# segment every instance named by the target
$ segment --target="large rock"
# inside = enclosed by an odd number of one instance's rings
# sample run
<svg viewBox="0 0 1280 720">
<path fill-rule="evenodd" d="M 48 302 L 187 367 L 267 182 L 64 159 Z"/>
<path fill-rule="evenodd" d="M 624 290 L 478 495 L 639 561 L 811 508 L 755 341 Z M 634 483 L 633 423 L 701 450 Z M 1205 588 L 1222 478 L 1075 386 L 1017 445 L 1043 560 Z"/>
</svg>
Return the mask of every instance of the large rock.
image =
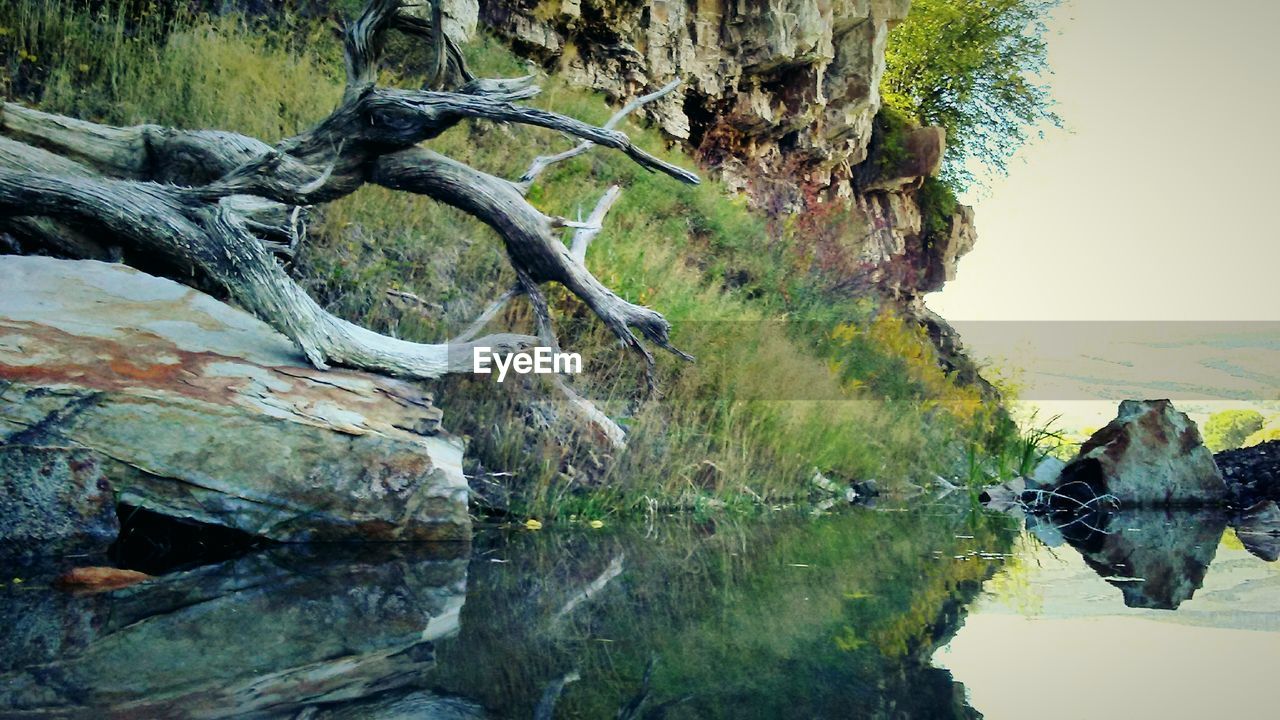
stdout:
<svg viewBox="0 0 1280 720">
<path fill-rule="evenodd" d="M 82 448 L 98 456 L 119 502 L 285 541 L 365 539 L 462 539 L 468 537 L 467 486 L 461 471 L 461 443 L 439 431 L 440 412 L 415 385 L 362 373 L 311 368 L 287 340 L 251 316 L 189 288 L 120 265 L 0 255 L 0 444 Z M 17 511 L 7 495 L 2 510 L 7 520 Z"/>
<path fill-rule="evenodd" d="M 1126 506 L 1160 506 L 1217 504 L 1226 501 L 1227 488 L 1210 452 L 1203 442 L 1197 427 L 1185 414 L 1177 411 L 1168 400 L 1125 400 L 1120 404 L 1118 416 L 1084 443 L 1077 455 L 1061 473 L 1059 489 L 1074 496 L 1110 493 Z"/>
<path fill-rule="evenodd" d="M 900 191 L 907 188 L 918 188 L 926 177 L 937 175 L 940 170 L 946 147 L 946 133 L 943 127 L 917 127 L 903 130 L 900 139 L 901 145 L 899 157 L 889 158 L 885 156 L 882 149 L 871 151 L 870 161 L 862 164 L 855 175 L 860 191 Z"/>
<path fill-rule="evenodd" d="M 39 556 L 102 553 L 120 533 L 113 494 L 96 455 L 91 451 L 62 447 L 42 447 L 13 443 L 0 447 L 0 552 L 0 562 L 23 562 Z"/>
</svg>

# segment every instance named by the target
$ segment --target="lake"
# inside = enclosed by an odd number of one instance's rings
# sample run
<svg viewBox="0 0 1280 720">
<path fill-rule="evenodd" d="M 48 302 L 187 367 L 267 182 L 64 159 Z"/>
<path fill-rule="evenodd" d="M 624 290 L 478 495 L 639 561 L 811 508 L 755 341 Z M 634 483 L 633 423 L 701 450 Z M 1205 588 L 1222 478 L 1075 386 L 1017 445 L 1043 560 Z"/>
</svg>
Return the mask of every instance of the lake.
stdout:
<svg viewBox="0 0 1280 720">
<path fill-rule="evenodd" d="M 1268 715 L 1275 702 L 1268 676 L 1280 660 L 1280 574 L 1274 539 L 1234 534 L 1223 515 L 1153 512 L 1112 514 L 1063 528 L 973 509 L 965 502 L 908 508 L 858 508 L 820 517 L 779 514 L 763 520 L 720 522 L 673 519 L 595 530 L 479 527 L 471 545 L 272 546 L 220 563 L 179 569 L 131 588 L 93 595 L 68 595 L 37 577 L 5 578 L 0 591 L 0 717 L 540 718 L 741 718 L 1202 717 Z"/>
</svg>

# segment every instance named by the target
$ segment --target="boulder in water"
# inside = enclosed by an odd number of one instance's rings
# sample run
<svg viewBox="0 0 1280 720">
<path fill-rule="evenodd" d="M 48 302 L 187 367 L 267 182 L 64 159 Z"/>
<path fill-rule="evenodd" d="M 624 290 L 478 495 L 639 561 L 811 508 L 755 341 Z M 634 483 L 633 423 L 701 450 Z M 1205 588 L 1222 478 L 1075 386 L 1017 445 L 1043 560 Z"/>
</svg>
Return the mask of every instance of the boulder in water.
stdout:
<svg viewBox="0 0 1280 720">
<path fill-rule="evenodd" d="M 1127 509 L 1114 513 L 1099 513 L 1089 517 L 1087 522 L 1076 522 L 1062 528 L 1068 543 L 1080 552 L 1087 565 L 1122 592 L 1126 606 L 1138 608 L 1175 609 L 1200 589 L 1227 523 L 1226 515 L 1217 511 Z"/>
<path fill-rule="evenodd" d="M 1081 499 L 1109 494 L 1126 506 L 1191 506 L 1220 504 L 1227 500 L 1227 488 L 1210 451 L 1204 444 L 1198 429 L 1185 413 L 1176 411 L 1169 400 L 1125 400 L 1120 404 L 1118 416 L 1081 446 L 1079 454 L 1062 470 L 1056 491 Z"/>
</svg>

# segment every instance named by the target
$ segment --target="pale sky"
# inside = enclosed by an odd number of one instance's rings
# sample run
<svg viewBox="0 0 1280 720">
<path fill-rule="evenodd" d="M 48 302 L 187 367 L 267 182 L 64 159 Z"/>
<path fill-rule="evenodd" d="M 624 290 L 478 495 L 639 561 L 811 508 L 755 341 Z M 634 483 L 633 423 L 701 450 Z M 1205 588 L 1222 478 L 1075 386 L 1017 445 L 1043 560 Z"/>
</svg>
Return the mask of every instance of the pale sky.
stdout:
<svg viewBox="0 0 1280 720">
<path fill-rule="evenodd" d="M 976 206 L 977 248 L 961 260 L 957 280 L 928 298 L 929 306 L 951 320 L 1042 319 L 1219 320 L 1280 320 L 1280 180 L 1280 132 L 1276 130 L 1280 107 L 1280 3 L 1269 0 L 1073 0 L 1056 12 L 1049 39 L 1053 90 L 1068 131 L 1050 131 L 1011 161 L 1009 176 L 992 180 L 984 193 L 964 200 Z"/>
</svg>

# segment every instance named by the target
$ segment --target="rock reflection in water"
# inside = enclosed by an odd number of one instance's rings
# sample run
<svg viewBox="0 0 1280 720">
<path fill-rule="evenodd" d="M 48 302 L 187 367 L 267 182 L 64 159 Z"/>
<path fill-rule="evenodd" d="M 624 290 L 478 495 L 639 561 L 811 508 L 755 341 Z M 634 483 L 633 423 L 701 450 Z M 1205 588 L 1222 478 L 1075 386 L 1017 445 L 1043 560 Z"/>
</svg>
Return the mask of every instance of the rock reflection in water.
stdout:
<svg viewBox="0 0 1280 720">
<path fill-rule="evenodd" d="M 1061 531 L 1067 542 L 1080 552 L 1088 566 L 1122 592 L 1126 606 L 1136 608 L 1175 609 L 1200 588 L 1227 523 L 1226 514 L 1212 511 L 1148 510 L 1135 509 L 1093 514 L 1063 526 Z"/>
<path fill-rule="evenodd" d="M 988 719 L 1034 717 L 1044 720 L 1055 718 L 1234 718 L 1274 716 L 1274 669 L 1280 662 L 1280 568 L 1247 552 L 1240 518 L 1231 518 L 1236 532 L 1224 531 L 1222 514 L 1156 510 L 1086 520 L 1107 532 L 1082 533 L 1075 525 L 1065 528 L 1077 547 L 1053 546 L 1054 534 L 1037 524 L 1015 544 L 1014 556 L 966 609 L 965 623 L 952 642 L 935 653 L 934 662 L 951 670 L 967 689 L 972 705 Z M 1013 676 L 1047 681 L 1010 682 Z M 1056 692 L 1084 687 L 1085 693 Z"/>
<path fill-rule="evenodd" d="M 1268 562 L 1274 562 L 1280 559 L 1280 508 L 1274 500 L 1258 503 L 1241 512 L 1235 520 L 1235 531 L 1243 546 L 1256 557 Z"/>
<path fill-rule="evenodd" d="M 412 689 L 434 662 L 433 642 L 456 633 L 466 590 L 465 546 L 447 553 L 319 545 L 311 550 L 282 547 L 232 561 L 159 578 L 124 590 L 93 596 L 72 596 L 31 583 L 1 589 L 0 622 L 8 631 L 0 639 L 0 716 L 100 717 L 104 712 L 119 717 L 291 717 L 320 704 L 375 696 L 386 691 Z M 417 696 L 409 699 L 422 708 L 434 702 L 444 707 L 469 706 L 446 698 Z M 375 717 L 386 701 L 377 697 L 360 717 Z"/>
<path fill-rule="evenodd" d="M 0 717 L 254 717 L 295 719 L 532 717 L 707 718 L 850 717 L 977 718 L 948 671 L 930 666 L 929 657 L 962 625 L 968 603 L 997 568 L 1016 531 L 1011 518 L 952 510 L 860 511 L 835 517 L 735 524 L 685 522 L 609 532 L 480 531 L 466 559 L 423 555 L 410 548 L 375 552 L 321 545 L 308 550 L 280 548 L 93 596 L 68 596 L 34 581 L 1 589 L 0 621 L 15 629 L 0 640 Z"/>
</svg>

